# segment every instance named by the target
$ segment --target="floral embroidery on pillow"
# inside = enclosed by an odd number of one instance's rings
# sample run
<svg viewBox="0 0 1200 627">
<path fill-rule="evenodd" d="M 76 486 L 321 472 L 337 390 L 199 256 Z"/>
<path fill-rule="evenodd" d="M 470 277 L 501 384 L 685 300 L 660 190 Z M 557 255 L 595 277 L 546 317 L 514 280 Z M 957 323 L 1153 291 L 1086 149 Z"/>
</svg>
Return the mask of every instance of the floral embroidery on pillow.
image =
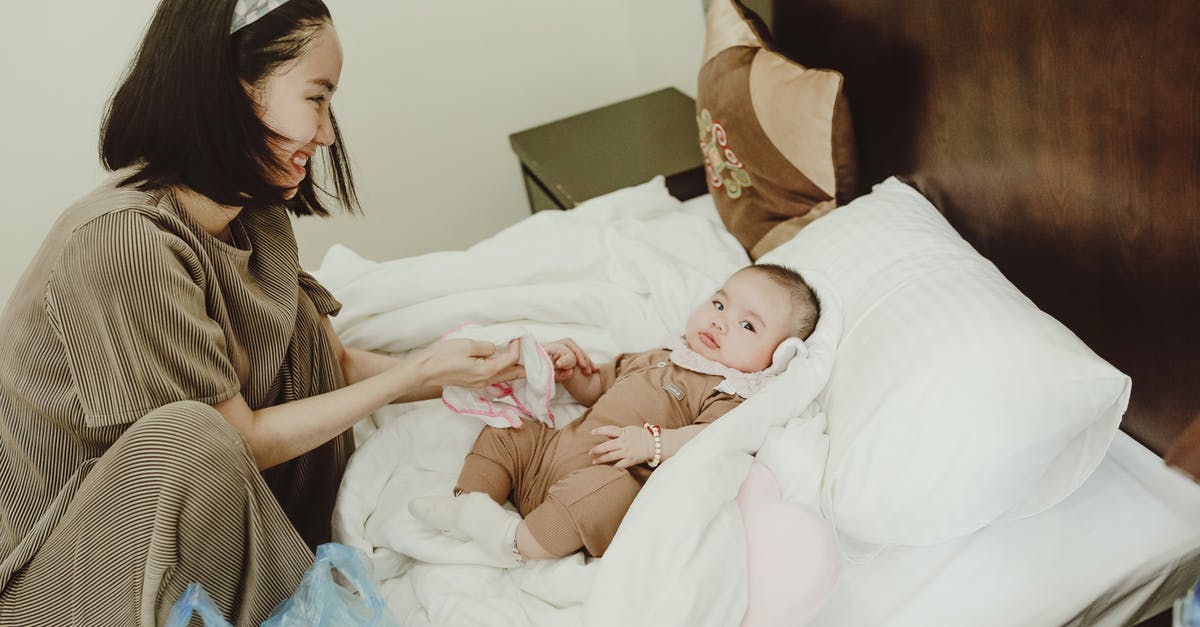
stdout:
<svg viewBox="0 0 1200 627">
<path fill-rule="evenodd" d="M 714 121 L 708 109 L 702 109 L 697 118 L 699 129 L 701 151 L 704 155 L 706 169 L 710 183 L 714 189 L 724 187 L 727 195 L 733 200 L 741 196 L 743 188 L 752 186 L 751 178 L 734 152 L 728 145 L 726 132 L 719 121 Z"/>
</svg>

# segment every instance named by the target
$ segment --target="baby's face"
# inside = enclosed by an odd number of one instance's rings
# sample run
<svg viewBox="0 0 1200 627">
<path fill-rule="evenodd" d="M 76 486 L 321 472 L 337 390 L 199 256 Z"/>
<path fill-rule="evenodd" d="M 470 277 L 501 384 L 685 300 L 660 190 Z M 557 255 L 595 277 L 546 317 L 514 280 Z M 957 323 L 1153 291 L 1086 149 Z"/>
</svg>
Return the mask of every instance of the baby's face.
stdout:
<svg viewBox="0 0 1200 627">
<path fill-rule="evenodd" d="M 787 290 L 761 272 L 753 270 L 742 270 L 730 277 L 708 302 L 700 306 L 688 320 L 685 336 L 688 347 L 707 358 L 743 372 L 758 372 L 770 365 L 774 351 L 783 340 L 790 336 L 794 325 L 791 299 Z"/>
</svg>

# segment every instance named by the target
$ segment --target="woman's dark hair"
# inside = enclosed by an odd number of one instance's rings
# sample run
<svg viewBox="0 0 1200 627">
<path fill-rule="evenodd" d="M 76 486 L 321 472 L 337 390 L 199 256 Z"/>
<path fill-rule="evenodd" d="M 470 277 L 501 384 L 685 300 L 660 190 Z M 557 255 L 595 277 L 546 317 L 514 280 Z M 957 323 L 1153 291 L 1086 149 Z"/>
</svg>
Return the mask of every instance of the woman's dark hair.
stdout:
<svg viewBox="0 0 1200 627">
<path fill-rule="evenodd" d="M 298 57 L 324 24 L 332 20 L 322 0 L 290 0 L 234 33 L 229 32 L 236 0 L 162 0 L 122 84 L 117 88 L 101 125 L 100 160 L 110 171 L 136 165 L 137 171 L 121 183 L 145 190 L 181 184 L 221 204 L 253 208 L 284 203 L 294 215 L 330 215 L 318 198 L 318 191 L 334 198 L 350 213 L 357 212 L 358 204 L 346 151 L 331 110 L 330 115 L 335 143 L 325 151 L 326 178 L 333 183 L 334 193 L 317 187 L 312 178 L 312 164 L 291 201 L 281 201 L 285 188 L 273 183 L 288 168 L 274 153 L 271 143 L 286 140 L 265 125 L 256 113 L 254 100 L 242 85 L 254 86 L 282 65 Z"/>
</svg>

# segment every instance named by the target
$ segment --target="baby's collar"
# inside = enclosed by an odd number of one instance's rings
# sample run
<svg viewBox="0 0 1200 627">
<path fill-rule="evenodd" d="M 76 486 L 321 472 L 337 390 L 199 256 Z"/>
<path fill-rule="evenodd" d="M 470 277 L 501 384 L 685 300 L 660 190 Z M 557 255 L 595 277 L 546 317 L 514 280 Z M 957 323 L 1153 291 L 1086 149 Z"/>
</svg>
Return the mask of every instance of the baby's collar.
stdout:
<svg viewBox="0 0 1200 627">
<path fill-rule="evenodd" d="M 723 381 L 714 388 L 718 391 L 747 398 L 772 381 L 775 376 L 785 370 L 792 359 L 798 356 L 807 358 L 808 352 L 803 340 L 797 337 L 786 338 L 773 353 L 772 364 L 762 371 L 748 373 L 729 367 L 700 355 L 688 347 L 683 337 L 674 337 L 664 344 L 671 350 L 670 359 L 676 365 L 691 371 L 723 377 Z"/>
</svg>

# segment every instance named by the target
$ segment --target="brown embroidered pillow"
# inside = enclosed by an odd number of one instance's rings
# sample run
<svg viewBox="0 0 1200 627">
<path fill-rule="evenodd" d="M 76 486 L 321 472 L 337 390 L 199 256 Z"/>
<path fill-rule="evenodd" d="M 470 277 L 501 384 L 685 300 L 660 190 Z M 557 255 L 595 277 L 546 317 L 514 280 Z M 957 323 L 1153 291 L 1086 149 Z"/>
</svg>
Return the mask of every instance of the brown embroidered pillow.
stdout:
<svg viewBox="0 0 1200 627">
<path fill-rule="evenodd" d="M 805 68 L 771 49 L 766 29 L 755 14 L 735 0 L 714 0 L 708 14 L 705 52 L 698 83 L 697 111 L 701 148 L 705 155 L 709 190 L 727 228 L 755 259 L 788 239 L 815 218 L 851 198 L 855 190 L 856 166 L 853 132 L 839 72 Z"/>
</svg>

